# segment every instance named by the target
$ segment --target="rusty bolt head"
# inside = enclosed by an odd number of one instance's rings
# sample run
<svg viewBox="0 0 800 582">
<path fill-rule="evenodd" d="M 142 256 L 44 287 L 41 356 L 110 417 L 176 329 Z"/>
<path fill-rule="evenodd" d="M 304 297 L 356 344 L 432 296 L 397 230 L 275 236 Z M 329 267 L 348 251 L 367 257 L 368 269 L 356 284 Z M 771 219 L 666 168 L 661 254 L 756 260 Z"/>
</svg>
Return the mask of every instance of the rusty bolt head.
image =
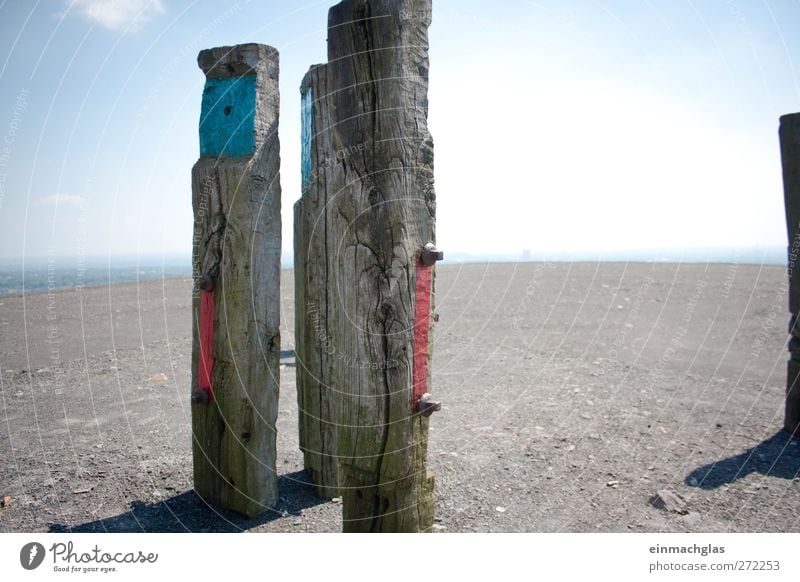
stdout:
<svg viewBox="0 0 800 582">
<path fill-rule="evenodd" d="M 214 287 L 214 279 L 208 274 L 206 274 L 201 277 L 199 284 L 200 289 L 208 292 L 213 291 Z"/>
<path fill-rule="evenodd" d="M 421 255 L 421 260 L 424 265 L 428 266 L 432 266 L 438 261 L 443 260 L 443 251 L 439 251 L 433 243 L 429 241 L 423 248 Z"/>
<path fill-rule="evenodd" d="M 440 411 L 442 406 L 441 401 L 433 401 L 431 394 L 427 393 L 422 395 L 419 401 L 419 411 L 421 415 L 428 417 L 432 415 L 436 411 Z"/>
<path fill-rule="evenodd" d="M 192 403 L 197 404 L 208 404 L 209 400 L 209 395 L 207 391 L 201 389 L 197 389 L 193 391 L 191 398 Z"/>
</svg>

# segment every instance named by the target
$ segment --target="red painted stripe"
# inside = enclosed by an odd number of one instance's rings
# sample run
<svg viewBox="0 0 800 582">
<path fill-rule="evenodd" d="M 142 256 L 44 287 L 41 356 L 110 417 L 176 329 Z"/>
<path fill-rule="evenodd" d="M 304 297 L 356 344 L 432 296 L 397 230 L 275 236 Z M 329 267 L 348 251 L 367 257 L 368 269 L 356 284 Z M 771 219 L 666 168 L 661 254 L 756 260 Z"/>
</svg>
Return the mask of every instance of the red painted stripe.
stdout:
<svg viewBox="0 0 800 582">
<path fill-rule="evenodd" d="M 215 292 L 202 290 L 201 294 L 199 330 L 200 350 L 198 368 L 199 388 L 207 393 L 210 401 L 213 394 L 212 382 L 213 364 L 213 356 L 212 352 L 213 344 L 213 337 L 215 314 Z"/>
<path fill-rule="evenodd" d="M 428 361 L 431 306 L 431 291 L 433 267 L 419 262 L 416 268 L 415 312 L 413 379 L 413 390 L 412 409 L 416 410 L 420 399 L 428 390 L 427 384 L 428 380 Z"/>
</svg>

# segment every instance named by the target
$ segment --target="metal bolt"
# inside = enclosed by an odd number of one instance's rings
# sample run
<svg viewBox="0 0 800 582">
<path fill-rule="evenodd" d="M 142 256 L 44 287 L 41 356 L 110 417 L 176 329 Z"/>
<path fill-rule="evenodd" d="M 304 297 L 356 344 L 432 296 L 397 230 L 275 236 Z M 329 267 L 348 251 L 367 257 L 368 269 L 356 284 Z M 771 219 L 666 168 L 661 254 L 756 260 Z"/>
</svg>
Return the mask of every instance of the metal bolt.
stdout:
<svg viewBox="0 0 800 582">
<path fill-rule="evenodd" d="M 427 417 L 431 416 L 433 412 L 441 410 L 442 405 L 440 401 L 434 401 L 430 393 L 424 393 L 420 399 L 418 406 L 420 414 Z"/>
<path fill-rule="evenodd" d="M 201 290 L 209 292 L 214 290 L 214 279 L 208 274 L 206 274 L 201 277 L 199 284 L 199 287 Z"/>
<path fill-rule="evenodd" d="M 443 251 L 439 251 L 436 247 L 434 243 L 430 242 L 423 247 L 421 255 L 421 260 L 424 265 L 428 266 L 432 266 L 438 261 L 443 260 L 444 256 Z"/>
<path fill-rule="evenodd" d="M 195 389 L 192 394 L 191 399 L 192 403 L 197 404 L 208 404 L 209 400 L 209 395 L 207 391 L 200 389 Z"/>
</svg>

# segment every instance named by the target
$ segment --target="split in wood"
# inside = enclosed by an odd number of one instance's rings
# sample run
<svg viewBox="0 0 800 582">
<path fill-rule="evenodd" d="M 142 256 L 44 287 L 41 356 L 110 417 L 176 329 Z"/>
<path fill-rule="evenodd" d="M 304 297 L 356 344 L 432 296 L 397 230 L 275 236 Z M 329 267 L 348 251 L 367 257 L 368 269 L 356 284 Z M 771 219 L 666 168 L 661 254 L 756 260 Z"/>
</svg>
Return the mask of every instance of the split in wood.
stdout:
<svg viewBox="0 0 800 582">
<path fill-rule="evenodd" d="M 424 265 L 428 266 L 432 266 L 438 261 L 443 260 L 443 251 L 439 251 L 436 247 L 434 243 L 428 242 L 423 248 L 421 255 L 421 260 Z"/>
<path fill-rule="evenodd" d="M 418 405 L 419 413 L 423 416 L 428 417 L 432 415 L 434 411 L 440 411 L 442 407 L 442 403 L 439 401 L 434 401 L 432 395 L 428 393 L 424 393 L 420 399 Z"/>
</svg>

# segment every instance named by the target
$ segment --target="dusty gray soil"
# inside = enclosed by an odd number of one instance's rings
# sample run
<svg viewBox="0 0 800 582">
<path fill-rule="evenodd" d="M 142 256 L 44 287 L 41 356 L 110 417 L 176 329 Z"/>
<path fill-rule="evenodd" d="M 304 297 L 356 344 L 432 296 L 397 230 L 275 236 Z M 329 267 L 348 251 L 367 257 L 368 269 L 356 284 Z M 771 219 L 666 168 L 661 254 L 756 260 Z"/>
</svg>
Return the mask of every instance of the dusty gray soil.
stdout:
<svg viewBox="0 0 800 582">
<path fill-rule="evenodd" d="M 437 481 L 437 531 L 798 531 L 800 508 L 800 447 L 782 431 L 786 327 L 785 269 L 776 266 L 577 263 L 446 265 L 438 270 L 433 386 L 445 409 L 433 416 L 429 456 Z M 190 280 L 173 280 L 0 298 L 0 496 L 11 496 L 11 505 L 0 510 L 0 531 L 340 531 L 341 505 L 316 498 L 307 484 L 297 448 L 290 270 L 283 273 L 283 356 L 279 448 L 282 502 L 258 520 L 248 520 L 207 506 L 192 493 L 189 411 Z M 683 514 L 656 508 L 648 500 L 666 488 L 685 500 Z"/>
</svg>

